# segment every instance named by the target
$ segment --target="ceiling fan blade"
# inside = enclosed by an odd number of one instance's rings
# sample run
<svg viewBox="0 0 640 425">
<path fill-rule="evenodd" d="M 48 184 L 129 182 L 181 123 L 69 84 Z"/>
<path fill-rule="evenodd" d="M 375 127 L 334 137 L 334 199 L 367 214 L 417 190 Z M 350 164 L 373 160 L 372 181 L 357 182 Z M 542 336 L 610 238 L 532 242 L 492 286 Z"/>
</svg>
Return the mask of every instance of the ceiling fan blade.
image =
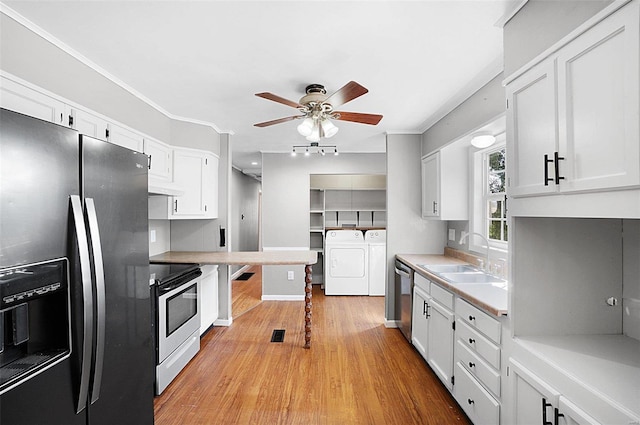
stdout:
<svg viewBox="0 0 640 425">
<path fill-rule="evenodd" d="M 265 127 L 277 124 L 294 120 L 299 118 L 303 118 L 304 116 L 305 115 L 301 115 L 297 116 L 292 116 L 278 119 L 270 121 L 254 124 L 254 126 L 259 127 Z"/>
<path fill-rule="evenodd" d="M 373 125 L 378 124 L 383 117 L 382 115 L 361 113 L 350 112 L 338 111 L 334 111 L 335 114 L 339 114 L 339 117 L 336 118 L 337 120 L 348 121 L 366 124 Z"/>
<path fill-rule="evenodd" d="M 354 81 L 351 81 L 334 93 L 325 100 L 324 103 L 327 103 L 335 107 L 342 105 L 350 101 L 367 93 L 369 90 Z"/>
<path fill-rule="evenodd" d="M 289 100 L 268 92 L 264 92 L 262 93 L 256 93 L 255 95 L 259 97 L 274 101 L 282 104 L 296 108 L 301 108 L 305 107 L 297 102 Z"/>
</svg>

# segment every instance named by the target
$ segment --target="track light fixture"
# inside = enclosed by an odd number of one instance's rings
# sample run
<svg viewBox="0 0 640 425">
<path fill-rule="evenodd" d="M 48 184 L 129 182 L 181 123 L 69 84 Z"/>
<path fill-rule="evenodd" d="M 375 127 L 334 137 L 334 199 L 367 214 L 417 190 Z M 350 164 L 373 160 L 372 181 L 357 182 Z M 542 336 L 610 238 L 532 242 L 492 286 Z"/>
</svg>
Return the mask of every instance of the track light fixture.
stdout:
<svg viewBox="0 0 640 425">
<path fill-rule="evenodd" d="M 313 153 L 314 154 L 319 154 L 323 156 L 329 154 L 338 155 L 337 146 L 321 145 L 317 142 L 313 142 L 308 145 L 297 145 L 293 147 L 291 155 L 295 156 L 299 153 L 304 153 L 305 156 L 309 156 Z"/>
</svg>

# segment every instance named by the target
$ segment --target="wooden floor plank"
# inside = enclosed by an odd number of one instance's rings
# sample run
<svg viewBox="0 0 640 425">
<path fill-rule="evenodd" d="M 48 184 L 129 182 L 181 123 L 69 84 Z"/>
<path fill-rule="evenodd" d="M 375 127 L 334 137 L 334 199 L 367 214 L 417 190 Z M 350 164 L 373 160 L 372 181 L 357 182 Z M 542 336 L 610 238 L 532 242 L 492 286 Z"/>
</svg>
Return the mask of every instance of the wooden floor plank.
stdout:
<svg viewBox="0 0 640 425">
<path fill-rule="evenodd" d="M 399 330 L 384 328 L 384 297 L 325 297 L 320 287 L 314 286 L 313 339 L 311 350 L 304 349 L 303 302 L 289 301 L 265 301 L 243 314 L 229 328 L 215 327 L 203 338 L 201 351 L 155 402 L 156 425 L 215 424 L 399 424 L 465 424 L 469 423 L 459 407 L 416 351 L 407 342 Z M 270 340 L 273 329 L 286 329 L 284 342 L 273 344 Z"/>
</svg>

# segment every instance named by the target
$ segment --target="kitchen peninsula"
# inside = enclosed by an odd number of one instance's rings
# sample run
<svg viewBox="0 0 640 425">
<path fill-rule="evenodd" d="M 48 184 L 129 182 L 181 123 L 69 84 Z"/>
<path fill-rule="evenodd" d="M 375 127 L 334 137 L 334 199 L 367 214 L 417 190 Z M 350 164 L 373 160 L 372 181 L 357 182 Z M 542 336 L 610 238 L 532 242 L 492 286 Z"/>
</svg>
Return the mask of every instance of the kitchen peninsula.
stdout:
<svg viewBox="0 0 640 425">
<path fill-rule="evenodd" d="M 197 263 L 203 265 L 305 265 L 305 343 L 304 348 L 310 348 L 311 339 L 312 293 L 312 265 L 317 262 L 317 255 L 316 251 L 283 250 L 285 251 L 257 251 L 235 252 L 212 252 L 190 251 L 170 251 L 151 257 L 149 261 L 160 263 Z"/>
</svg>

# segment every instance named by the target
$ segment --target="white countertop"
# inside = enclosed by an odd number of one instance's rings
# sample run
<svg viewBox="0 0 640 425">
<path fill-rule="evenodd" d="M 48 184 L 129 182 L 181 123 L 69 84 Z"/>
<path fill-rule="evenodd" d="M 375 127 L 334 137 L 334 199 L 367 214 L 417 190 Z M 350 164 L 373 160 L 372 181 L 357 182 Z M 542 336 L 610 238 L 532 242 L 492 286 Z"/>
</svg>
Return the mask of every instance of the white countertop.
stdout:
<svg viewBox="0 0 640 425">
<path fill-rule="evenodd" d="M 422 275 L 432 281 L 456 294 L 477 307 L 495 316 L 506 316 L 508 311 L 508 292 L 507 283 L 502 284 L 490 283 L 455 283 L 449 282 L 430 272 L 419 265 L 469 264 L 461 260 L 455 258 L 442 255 L 412 254 L 398 254 L 396 257 Z"/>
</svg>

